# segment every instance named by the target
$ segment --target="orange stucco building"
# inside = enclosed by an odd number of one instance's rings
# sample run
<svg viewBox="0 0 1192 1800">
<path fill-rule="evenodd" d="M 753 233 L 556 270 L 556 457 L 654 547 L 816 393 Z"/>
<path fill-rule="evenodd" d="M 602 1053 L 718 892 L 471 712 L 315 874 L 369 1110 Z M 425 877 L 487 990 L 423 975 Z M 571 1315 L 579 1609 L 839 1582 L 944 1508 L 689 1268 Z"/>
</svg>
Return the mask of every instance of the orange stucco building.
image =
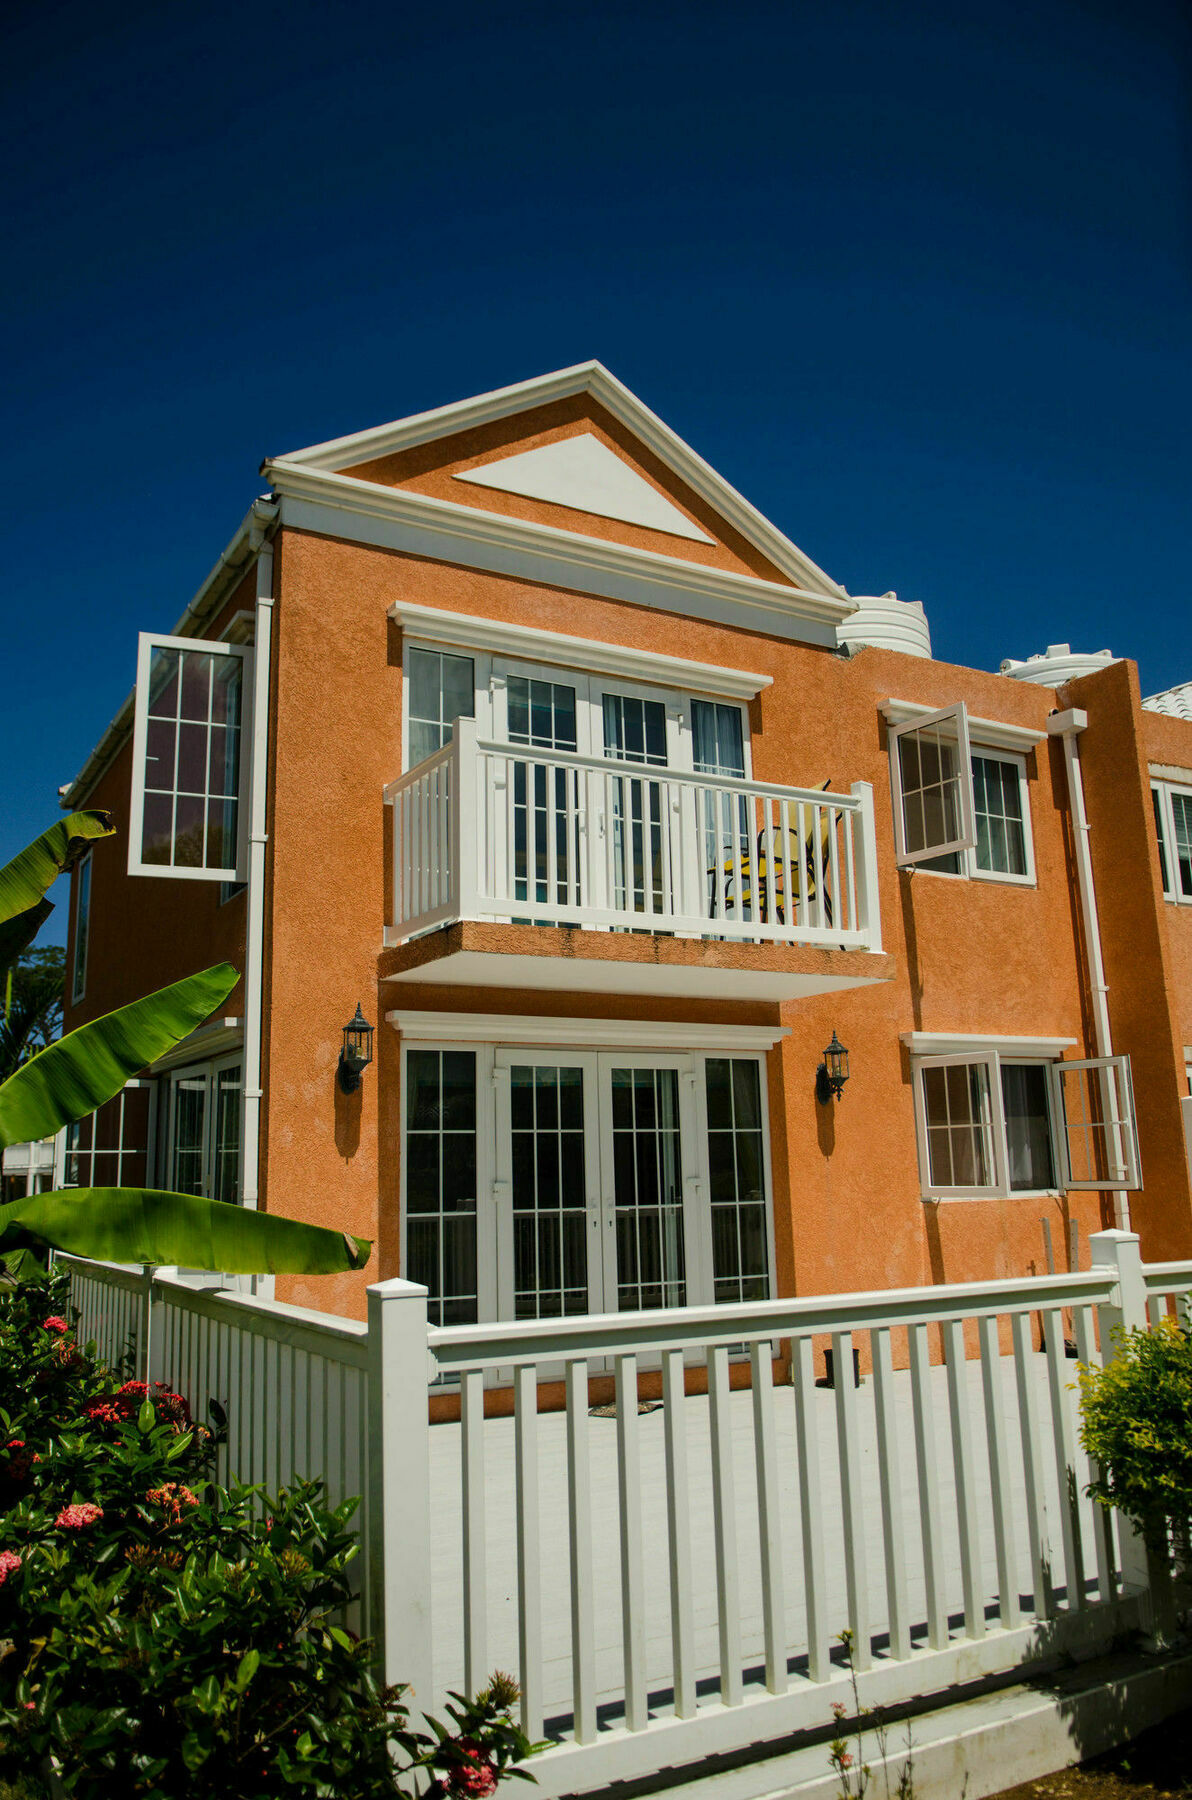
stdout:
<svg viewBox="0 0 1192 1800">
<path fill-rule="evenodd" d="M 68 1181 L 142 1180 L 279 1211 L 377 1240 L 366 1272 L 277 1283 L 279 1298 L 362 1315 L 366 1282 L 401 1273 L 429 1285 L 433 1319 L 529 1317 L 1008 1276 L 1087 1256 L 1088 1232 L 1129 1217 L 1150 1260 L 1192 1255 L 1192 1197 L 1184 1126 L 1192 1029 L 1192 715 L 1181 689 L 1143 705 L 1132 662 L 1057 653 L 992 674 L 933 661 L 920 607 L 849 596 L 595 363 L 266 463 L 268 486 L 171 637 L 142 640 L 138 687 L 62 802 L 110 809 L 119 830 L 73 872 L 67 1026 L 224 957 L 244 972 L 225 1009 L 65 1147 Z M 374 1032 L 364 1070 L 344 1058 L 345 1028 L 359 1004 Z"/>
</svg>

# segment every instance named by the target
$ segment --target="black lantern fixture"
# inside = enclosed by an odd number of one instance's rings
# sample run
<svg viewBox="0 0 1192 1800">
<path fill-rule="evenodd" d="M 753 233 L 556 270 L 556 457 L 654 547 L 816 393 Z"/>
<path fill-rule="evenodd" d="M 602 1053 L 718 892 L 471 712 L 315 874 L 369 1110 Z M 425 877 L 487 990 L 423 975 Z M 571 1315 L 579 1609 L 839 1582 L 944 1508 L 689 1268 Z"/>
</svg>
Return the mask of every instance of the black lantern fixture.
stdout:
<svg viewBox="0 0 1192 1800">
<path fill-rule="evenodd" d="M 353 1094 L 360 1087 L 362 1072 L 372 1061 L 373 1028 L 366 1020 L 358 1003 L 353 1020 L 343 1029 L 343 1043 L 337 1073 L 339 1085 L 345 1094 Z"/>
<path fill-rule="evenodd" d="M 828 1104 L 834 1098 L 839 1099 L 845 1084 L 849 1078 L 848 1051 L 839 1041 L 834 1029 L 831 1041 L 823 1053 L 823 1061 L 818 1065 L 816 1079 L 816 1096 L 821 1103 Z"/>
</svg>

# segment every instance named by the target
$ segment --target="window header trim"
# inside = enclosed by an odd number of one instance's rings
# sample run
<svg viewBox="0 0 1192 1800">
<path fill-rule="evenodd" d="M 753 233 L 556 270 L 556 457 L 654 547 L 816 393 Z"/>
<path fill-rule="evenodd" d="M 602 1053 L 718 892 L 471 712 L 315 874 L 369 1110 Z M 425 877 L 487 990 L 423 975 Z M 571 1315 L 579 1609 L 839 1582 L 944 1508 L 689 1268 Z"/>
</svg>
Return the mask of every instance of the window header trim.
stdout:
<svg viewBox="0 0 1192 1800">
<path fill-rule="evenodd" d="M 1024 753 L 1047 738 L 1047 731 L 987 719 L 968 714 L 971 748 L 978 755 L 985 747 Z M 924 704 L 888 698 L 879 704 L 879 710 L 889 725 L 904 725 L 935 716 L 940 709 Z"/>
<path fill-rule="evenodd" d="M 773 1026 L 698 1024 L 664 1020 L 569 1018 L 549 1016 L 505 1015 L 398 1009 L 386 1012 L 386 1020 L 409 1041 L 579 1047 L 610 1047 L 616 1049 L 658 1049 L 715 1053 L 728 1051 L 755 1052 L 767 1051 L 790 1033 L 790 1026 Z"/>
<path fill-rule="evenodd" d="M 389 609 L 389 616 L 409 637 L 470 652 L 480 650 L 531 661 L 638 680 L 741 701 L 751 699 L 773 684 L 772 675 L 729 669 L 663 653 L 605 643 L 499 620 L 398 601 Z"/>
<path fill-rule="evenodd" d="M 901 1042 L 907 1046 L 912 1056 L 983 1054 L 996 1050 L 1002 1057 L 1032 1057 L 1051 1060 L 1062 1057 L 1065 1050 L 1076 1047 L 1079 1040 L 1071 1038 L 1053 1038 L 982 1034 L 938 1033 L 911 1031 L 900 1034 Z"/>
</svg>

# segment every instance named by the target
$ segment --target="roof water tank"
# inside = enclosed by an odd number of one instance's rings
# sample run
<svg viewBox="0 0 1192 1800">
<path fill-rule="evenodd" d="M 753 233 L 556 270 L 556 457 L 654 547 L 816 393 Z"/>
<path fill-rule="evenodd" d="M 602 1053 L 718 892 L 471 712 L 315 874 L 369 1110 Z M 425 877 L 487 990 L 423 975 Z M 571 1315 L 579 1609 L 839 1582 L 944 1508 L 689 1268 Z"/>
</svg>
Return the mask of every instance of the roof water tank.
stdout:
<svg viewBox="0 0 1192 1800">
<path fill-rule="evenodd" d="M 881 648 L 930 659 L 932 653 L 928 623 L 921 602 L 901 602 L 894 592 L 878 597 L 857 597 L 855 610 L 837 628 L 837 642 L 851 652 L 867 647 Z"/>
<path fill-rule="evenodd" d="M 1109 649 L 1093 652 L 1072 652 L 1069 644 L 1048 645 L 1045 653 L 1036 654 L 1022 661 L 1009 658 L 1001 661 L 1000 672 L 1013 678 L 1036 684 L 1057 687 L 1068 681 L 1094 672 L 1118 660 Z"/>
</svg>

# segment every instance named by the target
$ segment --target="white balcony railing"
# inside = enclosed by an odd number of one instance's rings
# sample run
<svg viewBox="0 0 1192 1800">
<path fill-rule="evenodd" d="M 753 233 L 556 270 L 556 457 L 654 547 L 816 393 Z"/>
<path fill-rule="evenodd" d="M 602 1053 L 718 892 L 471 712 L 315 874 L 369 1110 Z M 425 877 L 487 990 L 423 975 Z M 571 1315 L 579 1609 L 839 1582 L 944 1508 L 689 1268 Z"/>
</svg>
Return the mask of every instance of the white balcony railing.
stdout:
<svg viewBox="0 0 1192 1800">
<path fill-rule="evenodd" d="M 856 782 L 848 794 L 812 791 L 477 739 L 474 721 L 460 719 L 452 742 L 385 789 L 393 813 L 393 919 L 385 940 L 391 944 L 460 919 L 624 929 L 745 941 L 880 950 L 872 787 Z"/>
</svg>

